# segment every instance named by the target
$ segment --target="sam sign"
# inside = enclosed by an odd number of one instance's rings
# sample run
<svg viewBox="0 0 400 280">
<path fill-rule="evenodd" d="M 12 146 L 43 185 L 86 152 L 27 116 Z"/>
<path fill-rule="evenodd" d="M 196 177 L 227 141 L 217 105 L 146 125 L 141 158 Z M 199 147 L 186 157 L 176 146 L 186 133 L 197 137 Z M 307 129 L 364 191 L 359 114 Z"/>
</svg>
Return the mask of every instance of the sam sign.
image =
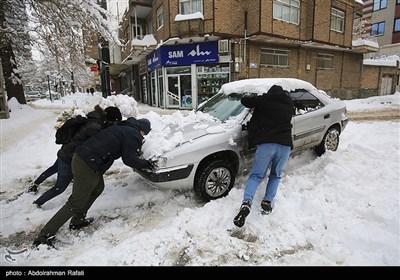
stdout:
<svg viewBox="0 0 400 280">
<path fill-rule="evenodd" d="M 218 52 L 218 41 L 210 41 L 212 42 L 196 43 L 187 44 L 179 45 L 172 45 L 162 46 L 156 51 L 151 55 L 147 57 L 147 65 L 149 72 L 159 67 L 164 66 L 177 66 L 194 64 L 211 63 L 218 63 L 219 59 Z"/>
</svg>

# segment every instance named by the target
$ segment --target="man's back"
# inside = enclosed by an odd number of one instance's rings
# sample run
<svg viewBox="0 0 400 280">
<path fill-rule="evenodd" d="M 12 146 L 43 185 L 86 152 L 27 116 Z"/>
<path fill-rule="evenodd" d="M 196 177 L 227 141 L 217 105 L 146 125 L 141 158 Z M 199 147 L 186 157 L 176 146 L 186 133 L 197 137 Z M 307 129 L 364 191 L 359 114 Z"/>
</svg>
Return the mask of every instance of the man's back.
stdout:
<svg viewBox="0 0 400 280">
<path fill-rule="evenodd" d="M 275 91 L 273 86 L 269 92 L 260 96 L 248 97 L 244 97 L 240 100 L 244 106 L 250 108 L 254 108 L 253 115 L 251 121 L 255 129 L 253 137 L 255 138 L 255 144 L 268 143 L 277 143 L 283 145 L 292 147 L 291 127 L 292 129 L 291 121 L 292 117 L 295 113 L 294 105 L 292 99 L 279 87 Z"/>
</svg>

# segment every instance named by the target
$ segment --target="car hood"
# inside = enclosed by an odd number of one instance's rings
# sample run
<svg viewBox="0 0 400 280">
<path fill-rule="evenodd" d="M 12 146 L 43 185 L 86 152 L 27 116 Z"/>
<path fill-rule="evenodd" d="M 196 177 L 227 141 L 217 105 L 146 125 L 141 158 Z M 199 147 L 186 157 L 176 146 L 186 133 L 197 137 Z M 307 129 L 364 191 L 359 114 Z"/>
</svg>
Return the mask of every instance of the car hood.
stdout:
<svg viewBox="0 0 400 280">
<path fill-rule="evenodd" d="M 202 122 L 190 124 L 183 126 L 177 124 L 169 126 L 170 131 L 165 138 L 169 140 L 173 137 L 178 133 L 181 135 L 182 143 L 180 144 L 191 141 L 209 134 L 213 134 L 220 133 L 224 132 L 225 130 L 223 126 L 220 122 L 217 121 L 207 120 L 200 121 Z"/>
</svg>

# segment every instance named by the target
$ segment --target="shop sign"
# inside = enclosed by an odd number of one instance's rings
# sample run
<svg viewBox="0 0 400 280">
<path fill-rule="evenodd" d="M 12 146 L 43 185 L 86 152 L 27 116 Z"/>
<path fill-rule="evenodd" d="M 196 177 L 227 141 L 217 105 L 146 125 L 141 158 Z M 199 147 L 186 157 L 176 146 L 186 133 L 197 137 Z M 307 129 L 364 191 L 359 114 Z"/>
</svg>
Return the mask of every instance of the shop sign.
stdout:
<svg viewBox="0 0 400 280">
<path fill-rule="evenodd" d="M 219 63 L 218 50 L 218 41 L 211 41 L 213 42 L 197 43 L 186 44 L 180 45 L 162 46 L 154 52 L 154 53 L 147 57 L 147 66 L 149 71 L 152 71 L 157 68 L 163 66 L 175 66 L 195 64 L 212 63 Z"/>
</svg>

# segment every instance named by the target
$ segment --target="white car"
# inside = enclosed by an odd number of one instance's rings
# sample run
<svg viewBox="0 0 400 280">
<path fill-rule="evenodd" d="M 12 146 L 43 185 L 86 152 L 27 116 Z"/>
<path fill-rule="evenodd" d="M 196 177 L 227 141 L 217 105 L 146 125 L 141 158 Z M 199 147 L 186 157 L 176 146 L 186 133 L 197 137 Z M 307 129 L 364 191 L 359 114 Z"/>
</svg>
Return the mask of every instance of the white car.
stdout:
<svg viewBox="0 0 400 280">
<path fill-rule="evenodd" d="M 222 86 L 220 92 L 199 106 L 195 114 L 207 114 L 214 118 L 203 118 L 203 123 L 192 126 L 170 126 L 170 138 L 178 131 L 182 133 L 184 140 L 174 148 L 167 151 L 159 157 L 156 163 L 157 167 L 154 171 L 144 170 L 135 170 L 152 185 L 161 189 L 193 189 L 198 196 L 205 201 L 216 199 L 227 195 L 234 185 L 236 176 L 245 170 L 250 168 L 254 154 L 255 148 L 249 147 L 247 124 L 251 117 L 251 111 L 240 103 L 240 99 L 245 95 L 265 94 L 272 85 L 280 85 L 287 91 L 294 102 L 296 109 L 296 114 L 292 119 L 293 153 L 313 147 L 319 156 L 327 150 L 336 151 L 339 144 L 339 137 L 348 122 L 344 101 L 330 98 L 325 92 L 319 90 L 309 83 L 301 80 L 288 78 L 262 78 L 242 80 L 229 83 Z"/>
<path fill-rule="evenodd" d="M 25 98 L 27 102 L 38 100 L 42 98 L 42 97 L 39 91 L 30 91 L 25 94 Z"/>
</svg>

